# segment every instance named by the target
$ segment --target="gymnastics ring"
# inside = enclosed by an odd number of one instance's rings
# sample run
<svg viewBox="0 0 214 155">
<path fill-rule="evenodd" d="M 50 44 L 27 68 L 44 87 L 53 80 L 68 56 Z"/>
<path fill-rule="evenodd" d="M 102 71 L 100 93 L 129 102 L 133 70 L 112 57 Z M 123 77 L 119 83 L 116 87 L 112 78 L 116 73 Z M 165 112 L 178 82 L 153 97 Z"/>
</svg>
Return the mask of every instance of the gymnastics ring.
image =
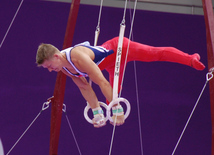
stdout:
<svg viewBox="0 0 214 155">
<path fill-rule="evenodd" d="M 111 117 L 111 112 L 110 111 L 113 105 L 118 104 L 120 102 L 122 102 L 126 104 L 127 108 L 125 115 L 124 114 L 125 119 L 129 116 L 131 109 L 131 107 L 129 101 L 124 98 L 118 98 L 110 102 L 110 104 L 108 106 L 107 113 L 107 117 L 109 120 L 109 121 L 113 122 L 112 118 Z"/>
<path fill-rule="evenodd" d="M 93 123 L 92 119 L 89 118 L 88 113 L 89 109 L 91 108 L 88 103 L 87 101 L 87 105 L 84 110 L 84 116 L 87 121 L 92 124 L 93 124 Z M 99 101 L 99 104 L 107 110 L 108 106 L 104 103 Z M 105 117 L 105 121 L 108 121 L 108 117 Z"/>
</svg>

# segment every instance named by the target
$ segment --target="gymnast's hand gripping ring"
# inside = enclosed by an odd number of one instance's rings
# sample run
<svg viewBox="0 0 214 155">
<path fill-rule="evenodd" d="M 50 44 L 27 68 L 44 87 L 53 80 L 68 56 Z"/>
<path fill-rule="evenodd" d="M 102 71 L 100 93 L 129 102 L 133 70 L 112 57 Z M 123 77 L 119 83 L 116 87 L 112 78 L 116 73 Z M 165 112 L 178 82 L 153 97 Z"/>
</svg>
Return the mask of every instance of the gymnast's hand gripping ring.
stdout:
<svg viewBox="0 0 214 155">
<path fill-rule="evenodd" d="M 93 124 L 93 123 L 92 119 L 89 118 L 88 113 L 89 109 L 91 108 L 88 103 L 87 101 L 87 105 L 84 110 L 84 116 L 87 121 L 92 124 Z M 104 103 L 99 101 L 99 104 L 107 110 L 108 106 Z M 108 117 L 105 117 L 105 121 L 108 121 Z"/>
<path fill-rule="evenodd" d="M 109 120 L 109 121 L 113 122 L 112 118 L 111 117 L 111 109 L 112 107 L 120 102 L 122 102 L 126 104 L 127 108 L 125 115 L 124 114 L 125 119 L 129 116 L 131 109 L 131 107 L 129 101 L 124 98 L 118 98 L 114 100 L 110 102 L 110 103 L 107 108 L 107 117 Z"/>
</svg>

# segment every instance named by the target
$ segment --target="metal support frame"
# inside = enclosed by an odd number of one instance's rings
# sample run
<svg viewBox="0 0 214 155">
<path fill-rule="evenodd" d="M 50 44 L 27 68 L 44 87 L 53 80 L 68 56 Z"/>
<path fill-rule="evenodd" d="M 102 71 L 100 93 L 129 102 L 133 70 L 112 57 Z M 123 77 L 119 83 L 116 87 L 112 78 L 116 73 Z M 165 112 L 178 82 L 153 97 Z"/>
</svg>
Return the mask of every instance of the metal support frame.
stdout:
<svg viewBox="0 0 214 155">
<path fill-rule="evenodd" d="M 214 68 L 214 21 L 213 8 L 212 1 L 210 0 L 202 0 L 204 13 L 204 16 L 206 28 L 207 48 L 208 62 L 208 67 L 209 71 L 213 66 Z M 211 111 L 212 129 L 212 155 L 214 154 L 214 81 L 213 79 L 209 81 L 210 93 L 210 99 Z"/>
<path fill-rule="evenodd" d="M 49 154 L 52 155 L 57 155 L 58 153 L 58 149 L 60 130 L 62 113 L 62 109 L 63 105 L 65 88 L 66 80 L 66 75 L 65 75 L 61 72 L 60 71 L 57 75 L 54 92 L 54 97 L 52 100 L 51 120 L 50 137 L 50 141 Z M 70 47 L 72 44 L 73 38 L 76 22 L 77 17 L 80 3 L 80 0 L 72 0 L 67 25 L 65 36 L 64 38 L 63 49 Z"/>
</svg>

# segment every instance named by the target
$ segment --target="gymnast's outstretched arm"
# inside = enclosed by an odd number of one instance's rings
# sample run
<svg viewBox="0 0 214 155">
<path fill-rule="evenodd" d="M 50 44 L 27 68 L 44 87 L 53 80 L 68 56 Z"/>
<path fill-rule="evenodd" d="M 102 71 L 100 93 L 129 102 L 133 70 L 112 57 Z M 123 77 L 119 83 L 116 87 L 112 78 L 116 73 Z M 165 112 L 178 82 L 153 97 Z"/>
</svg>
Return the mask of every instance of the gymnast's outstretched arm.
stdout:
<svg viewBox="0 0 214 155">
<path fill-rule="evenodd" d="M 99 86 L 103 94 L 106 98 L 108 101 L 112 101 L 113 90 L 110 84 L 106 79 L 99 68 L 93 61 L 93 54 L 92 56 L 90 55 L 94 53 L 89 49 L 88 48 L 84 48 L 83 47 L 84 51 L 78 51 L 78 48 L 72 50 L 71 55 L 72 61 L 77 68 L 82 72 L 83 72 L 87 73 L 91 80 Z M 92 92 L 93 91 L 91 87 L 90 87 L 88 83 L 87 84 L 82 86 L 78 83 L 76 83 L 77 81 L 76 79 L 75 83 L 77 84 L 80 89 L 81 92 L 85 98 L 89 103 L 92 109 L 94 108 L 92 106 L 95 108 L 96 108 L 98 101 L 95 93 L 88 95 L 87 92 L 88 91 Z M 124 123 L 124 116 L 121 116 L 121 120 L 118 116 L 117 122 L 116 120 L 116 125 L 120 125 Z M 96 102 L 97 102 L 97 103 L 93 103 Z M 95 99 L 96 96 L 96 100 Z"/>
</svg>

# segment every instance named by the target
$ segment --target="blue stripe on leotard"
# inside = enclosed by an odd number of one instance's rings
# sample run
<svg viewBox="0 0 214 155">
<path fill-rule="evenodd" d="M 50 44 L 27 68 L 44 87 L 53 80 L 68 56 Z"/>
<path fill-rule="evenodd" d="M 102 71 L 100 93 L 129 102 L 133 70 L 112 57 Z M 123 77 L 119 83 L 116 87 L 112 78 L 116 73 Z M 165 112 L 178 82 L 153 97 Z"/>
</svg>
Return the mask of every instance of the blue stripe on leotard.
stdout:
<svg viewBox="0 0 214 155">
<path fill-rule="evenodd" d="M 112 54 L 113 53 L 115 52 L 112 50 L 107 50 L 103 47 L 99 46 L 95 46 L 95 47 L 85 45 L 83 46 L 87 47 L 93 51 L 95 55 L 95 57 L 93 61 L 98 65 L 102 60 L 103 59 L 108 56 Z"/>
</svg>

